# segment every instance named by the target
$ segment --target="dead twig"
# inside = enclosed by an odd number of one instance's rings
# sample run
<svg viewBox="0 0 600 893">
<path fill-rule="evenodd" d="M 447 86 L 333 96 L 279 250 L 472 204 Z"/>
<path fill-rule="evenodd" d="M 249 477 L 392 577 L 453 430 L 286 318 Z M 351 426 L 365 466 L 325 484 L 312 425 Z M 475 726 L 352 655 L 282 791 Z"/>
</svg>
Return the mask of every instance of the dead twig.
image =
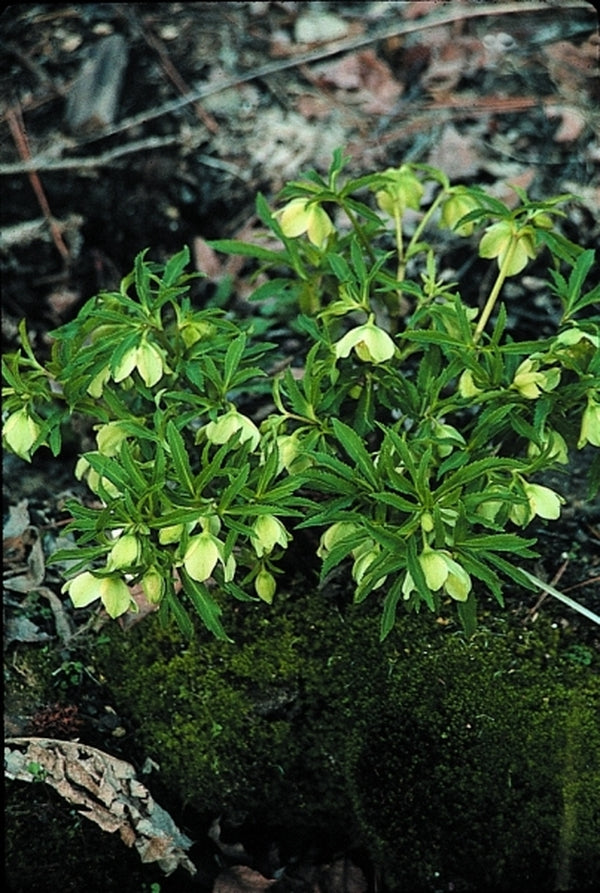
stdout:
<svg viewBox="0 0 600 893">
<path fill-rule="evenodd" d="M 70 259 L 70 253 L 64 241 L 59 227 L 53 217 L 37 171 L 33 168 L 28 171 L 30 182 L 43 215 L 49 226 L 54 243 L 64 262 L 68 263 Z M 10 131 L 20 156 L 23 161 L 31 162 L 32 158 L 28 140 L 19 108 L 10 108 L 6 115 Z"/>
</svg>

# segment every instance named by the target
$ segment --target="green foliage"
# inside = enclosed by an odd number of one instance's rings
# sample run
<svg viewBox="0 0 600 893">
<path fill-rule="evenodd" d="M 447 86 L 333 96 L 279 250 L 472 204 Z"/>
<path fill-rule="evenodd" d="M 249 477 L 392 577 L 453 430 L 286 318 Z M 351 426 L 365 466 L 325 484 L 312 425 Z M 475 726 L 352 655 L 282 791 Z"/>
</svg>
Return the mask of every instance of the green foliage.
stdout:
<svg viewBox="0 0 600 893">
<path fill-rule="evenodd" d="M 600 687 L 595 654 L 589 667 L 573 662 L 573 634 L 541 619 L 532 630 L 502 616 L 486 616 L 470 641 L 454 625 L 440 626 L 433 619 L 404 614 L 384 643 L 379 642 L 373 621 L 377 605 L 337 606 L 333 593 L 311 592 L 306 600 L 283 593 L 267 615 L 248 605 L 225 605 L 224 613 L 237 645 L 218 643 L 204 629 L 188 644 L 158 624 L 126 634 L 113 626 L 109 643 L 97 653 L 98 673 L 106 676 L 120 712 L 130 716 L 140 750 L 160 764 L 160 778 L 169 792 L 187 800 L 203 815 L 221 815 L 221 822 L 276 829 L 277 839 L 293 834 L 294 842 L 336 836 L 336 846 L 365 845 L 381 868 L 389 890 L 511 890 L 595 889 L 600 875 L 598 799 L 600 795 Z"/>
<path fill-rule="evenodd" d="M 556 521 L 561 511 L 562 496 L 534 479 L 542 472 L 568 463 L 571 450 L 600 445 L 600 287 L 584 287 L 595 256 L 567 240 L 554 226 L 568 195 L 535 202 L 519 191 L 520 204 L 513 210 L 478 187 L 451 186 L 442 171 L 414 163 L 343 181 L 343 154 L 337 151 L 326 179 L 314 172 L 284 187 L 275 213 L 260 195 L 256 207 L 269 238 L 278 237 L 280 250 L 228 240 L 213 243 L 217 249 L 250 258 L 264 277 L 253 298 L 298 313 L 292 323 L 306 345 L 296 367 L 275 373 L 276 345 L 265 340 L 265 326 L 235 320 L 219 309 L 195 309 L 190 296 L 189 251 L 185 249 L 164 264 L 151 263 L 143 251 L 119 290 L 90 298 L 73 321 L 53 332 L 53 355 L 45 368 L 37 361 L 21 325 L 22 350 L 4 359 L 6 447 L 27 461 L 42 444 L 59 454 L 64 429 L 75 412 L 95 425 L 97 448 L 82 455 L 75 470 L 100 500 L 91 506 L 69 504 L 77 547 L 57 553 L 55 560 L 72 562 L 66 590 L 78 608 L 99 600 L 113 618 L 136 608 L 132 584 L 190 635 L 190 607 L 217 638 L 227 641 L 217 590 L 233 599 L 273 601 L 284 558 L 297 530 L 318 527 L 323 581 L 338 566 L 349 571 L 357 604 L 370 597 L 381 601 L 381 639 L 394 628 L 398 605 L 438 612 L 449 598 L 468 632 L 476 627 L 478 594 L 489 591 L 501 605 L 506 578 L 530 589 L 534 583 L 518 566 L 533 556 L 534 540 L 521 533 L 535 517 Z M 521 273 L 543 250 L 551 257 L 550 286 L 563 314 L 555 334 L 519 343 L 506 333 L 507 311 L 498 301 L 505 280 Z M 469 248 L 497 266 L 496 277 L 480 314 L 460 297 L 460 283 L 445 282 L 436 262 L 435 232 L 449 227 Z M 270 409 L 258 419 L 252 412 L 258 400 Z M 592 491 L 597 488 L 599 460 L 592 465 Z"/>
</svg>

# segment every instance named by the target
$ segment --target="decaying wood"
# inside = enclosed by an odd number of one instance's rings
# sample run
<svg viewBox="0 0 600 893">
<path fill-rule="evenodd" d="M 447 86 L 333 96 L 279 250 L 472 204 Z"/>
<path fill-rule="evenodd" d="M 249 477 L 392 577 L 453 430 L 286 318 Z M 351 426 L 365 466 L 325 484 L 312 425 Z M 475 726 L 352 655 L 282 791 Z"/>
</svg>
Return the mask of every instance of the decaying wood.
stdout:
<svg viewBox="0 0 600 893">
<path fill-rule="evenodd" d="M 137 779 L 134 766 L 102 751 L 79 742 L 45 738 L 20 737 L 5 739 L 5 776 L 10 779 L 30 782 L 40 780 L 50 785 L 69 803 L 76 807 L 80 814 L 94 822 L 106 832 L 117 832 L 128 847 L 135 846 L 143 863 L 156 862 L 167 876 L 181 866 L 194 876 L 196 868 L 186 854 L 193 842 L 178 829 L 170 815 L 155 802 L 146 787 Z"/>
</svg>

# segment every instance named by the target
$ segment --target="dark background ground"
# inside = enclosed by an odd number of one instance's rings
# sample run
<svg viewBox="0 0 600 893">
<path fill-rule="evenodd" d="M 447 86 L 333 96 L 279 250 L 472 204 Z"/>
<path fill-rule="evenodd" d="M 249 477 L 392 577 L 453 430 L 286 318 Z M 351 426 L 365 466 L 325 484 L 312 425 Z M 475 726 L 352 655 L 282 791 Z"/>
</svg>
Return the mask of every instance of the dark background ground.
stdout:
<svg viewBox="0 0 600 893">
<path fill-rule="evenodd" d="M 454 181 L 483 183 L 504 199 L 513 181 L 537 198 L 569 191 L 575 193 L 563 231 L 585 247 L 597 247 L 600 231 L 598 19 L 592 4 L 581 2 L 480 4 L 476 3 L 387 2 L 343 3 L 248 2 L 244 3 L 13 5 L 2 14 L 0 167 L 3 195 L 0 240 L 3 300 L 3 348 L 13 349 L 18 321 L 25 316 L 36 349 L 45 352 L 49 330 L 74 316 L 82 302 L 101 288 L 115 287 L 141 249 L 150 247 L 151 258 L 163 259 L 186 243 L 213 285 L 224 275 L 224 266 L 207 251 L 204 240 L 250 232 L 254 219 L 254 198 L 258 189 L 271 199 L 286 180 L 311 167 L 326 171 L 334 148 L 344 146 L 354 175 L 411 160 L 442 166 Z M 536 572 L 549 580 L 560 576 L 560 588 L 598 612 L 599 507 L 583 506 L 585 454 L 570 476 L 563 520 L 550 531 L 541 530 L 542 557 Z M 71 487 L 72 456 L 63 463 L 37 459 L 31 467 L 9 459 L 5 479 L 5 511 L 26 501 L 17 552 L 5 543 L 5 558 L 12 577 L 31 552 L 23 531 L 58 531 L 64 494 Z M 522 281 L 527 294 L 507 293 L 513 329 L 528 337 L 549 322 L 548 296 L 539 288 L 539 271 L 533 268 Z M 23 650 L 57 636 L 52 615 L 26 634 L 22 626 L 10 625 L 30 595 L 13 589 L 8 592 L 6 666 L 18 667 Z M 9 670 L 6 694 L 7 734 L 20 734 L 40 708 L 27 681 Z M 90 87 L 77 80 L 83 64 L 114 34 L 123 35 L 108 66 Z M 589 624 L 547 598 L 541 610 L 554 611 L 557 623 L 578 625 L 584 641 L 598 647 L 597 633 Z M 95 106 L 101 85 L 115 107 L 98 106 L 99 121 L 77 123 L 73 95 L 86 110 Z M 37 806 L 36 833 L 43 835 L 44 822 L 54 822 L 62 807 L 50 798 Z M 231 305 L 244 300 L 247 285 L 236 270 Z M 105 838 L 93 827 L 83 847 L 106 847 Z M 61 582 L 49 572 L 38 583 L 57 595 Z M 100 733 L 98 742 L 118 750 L 112 728 Z M 191 90 L 205 93 L 195 102 L 174 103 Z M 125 860 L 106 849 L 107 865 Z"/>
</svg>

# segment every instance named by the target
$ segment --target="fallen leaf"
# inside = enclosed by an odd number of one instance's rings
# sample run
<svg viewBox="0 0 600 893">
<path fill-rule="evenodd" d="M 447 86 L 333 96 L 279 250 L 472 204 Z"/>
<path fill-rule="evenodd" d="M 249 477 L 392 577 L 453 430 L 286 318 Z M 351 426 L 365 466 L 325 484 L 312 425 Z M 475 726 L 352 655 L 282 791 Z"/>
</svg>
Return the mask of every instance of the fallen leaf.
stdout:
<svg viewBox="0 0 600 893">
<path fill-rule="evenodd" d="M 571 142 L 579 138 L 587 125 L 588 122 L 586 116 L 580 107 L 569 105 L 561 105 L 551 104 L 545 106 L 545 112 L 547 117 L 551 120 L 557 117 L 561 119 L 560 124 L 554 136 L 554 141 L 560 143 Z"/>
<path fill-rule="evenodd" d="M 246 866 L 241 865 L 228 868 L 221 872 L 216 879 L 214 884 L 212 893 L 259 893 L 269 888 L 275 883 L 275 879 L 268 879 L 258 872 Z"/>
<path fill-rule="evenodd" d="M 476 148 L 476 144 L 472 137 L 461 134 L 452 123 L 444 125 L 441 137 L 429 155 L 428 162 L 432 166 L 443 169 L 451 181 L 459 180 L 474 176 L 478 173 L 482 165 L 480 156 Z"/>
<path fill-rule="evenodd" d="M 345 55 L 341 60 L 318 67 L 317 81 L 325 87 L 334 87 L 350 95 L 347 99 L 361 106 L 366 114 L 386 114 L 392 112 L 403 91 L 403 85 L 396 80 L 389 66 L 377 57 L 373 50 L 366 50 L 362 52 Z"/>
<path fill-rule="evenodd" d="M 170 815 L 155 802 L 147 788 L 138 781 L 132 765 L 109 754 L 76 741 L 45 738 L 20 737 L 5 739 L 5 776 L 10 779 L 31 782 L 39 778 L 52 787 L 85 817 L 109 833 L 117 831 L 125 845 L 135 847 L 143 862 L 156 862 L 167 876 L 181 866 L 194 876 L 196 868 L 186 853 L 194 843 L 177 828 Z M 31 765 L 36 767 L 36 775 L 32 774 Z"/>
</svg>

